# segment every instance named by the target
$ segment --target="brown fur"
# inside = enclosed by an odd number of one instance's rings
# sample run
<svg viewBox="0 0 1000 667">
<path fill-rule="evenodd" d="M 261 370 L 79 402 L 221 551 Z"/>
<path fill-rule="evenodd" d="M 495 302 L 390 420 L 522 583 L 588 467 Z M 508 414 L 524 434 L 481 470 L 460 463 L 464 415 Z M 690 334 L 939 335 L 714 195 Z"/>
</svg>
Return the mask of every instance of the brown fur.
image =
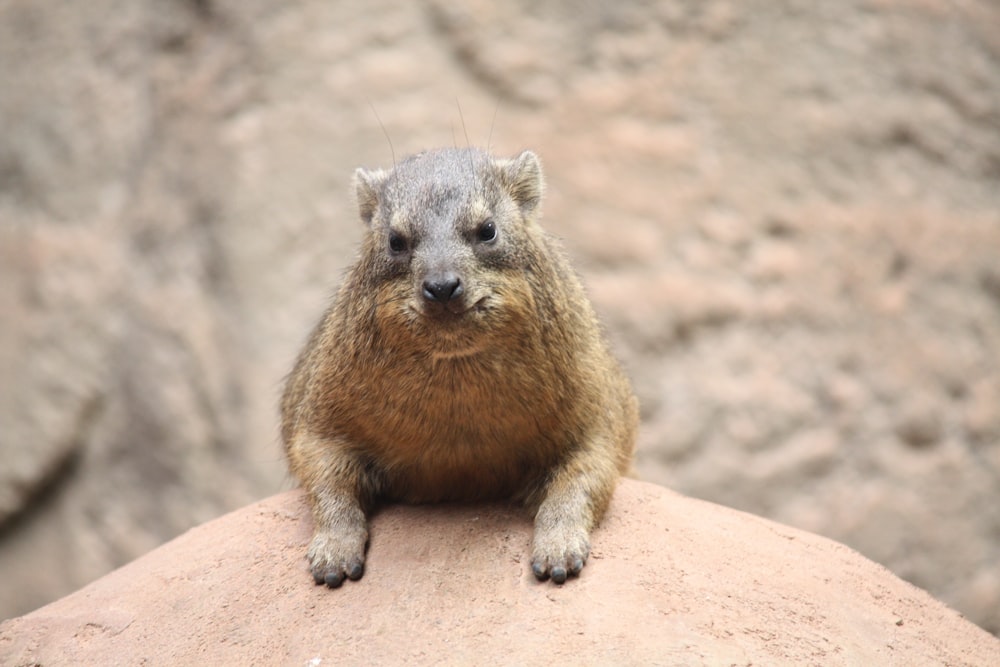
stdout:
<svg viewBox="0 0 1000 667">
<path fill-rule="evenodd" d="M 619 475 L 628 468 L 634 444 L 638 407 L 628 382 L 608 351 L 594 313 L 560 249 L 535 222 L 543 187 L 540 163 L 530 151 L 505 161 L 474 149 L 446 149 L 412 156 L 388 172 L 357 170 L 356 179 L 360 217 L 369 225 L 360 257 L 302 353 L 288 381 L 282 404 L 282 434 L 291 468 L 308 493 L 316 521 L 316 533 L 308 552 L 315 581 L 333 586 L 361 577 L 367 540 L 366 513 L 379 500 L 415 503 L 512 497 L 524 503 L 536 515 L 532 567 L 537 576 L 560 582 L 580 571 L 589 553 L 589 533 L 604 514 Z M 461 284 L 450 299 L 428 298 L 428 286 Z"/>
</svg>

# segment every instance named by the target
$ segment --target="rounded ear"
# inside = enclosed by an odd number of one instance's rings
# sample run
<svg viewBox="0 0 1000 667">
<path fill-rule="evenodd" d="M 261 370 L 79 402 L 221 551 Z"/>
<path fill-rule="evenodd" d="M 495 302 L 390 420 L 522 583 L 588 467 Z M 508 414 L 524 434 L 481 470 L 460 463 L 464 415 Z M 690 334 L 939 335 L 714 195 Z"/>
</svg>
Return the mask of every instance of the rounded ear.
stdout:
<svg viewBox="0 0 1000 667">
<path fill-rule="evenodd" d="M 513 159 L 496 160 L 502 182 L 525 216 L 537 208 L 541 200 L 544 190 L 544 181 L 540 161 L 536 154 L 529 150 L 525 150 Z"/>
<path fill-rule="evenodd" d="M 382 169 L 368 170 L 359 167 L 354 174 L 354 184 L 360 217 L 366 225 L 370 224 L 378 204 L 381 187 L 385 180 L 387 175 Z"/>
</svg>

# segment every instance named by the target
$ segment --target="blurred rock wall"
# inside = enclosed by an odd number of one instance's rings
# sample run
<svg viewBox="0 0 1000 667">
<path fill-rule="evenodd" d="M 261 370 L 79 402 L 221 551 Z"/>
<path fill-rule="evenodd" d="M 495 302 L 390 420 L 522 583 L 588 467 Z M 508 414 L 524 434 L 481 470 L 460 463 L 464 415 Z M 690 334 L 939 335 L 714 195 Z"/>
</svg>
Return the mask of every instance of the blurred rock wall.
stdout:
<svg viewBox="0 0 1000 667">
<path fill-rule="evenodd" d="M 547 173 L 546 225 L 566 241 L 640 393 L 644 421 L 636 467 L 645 479 L 842 540 L 933 593 L 991 631 L 1000 632 L 1000 256 L 1000 6 L 988 0 L 750 1 L 444 3 L 235 0 L 0 0 L 0 569 L 6 574 L 0 617 L 16 615 L 60 596 L 203 520 L 290 485 L 278 442 L 276 405 L 283 376 L 350 260 L 361 233 L 348 184 L 355 166 L 380 166 L 427 146 L 474 143 L 508 155 L 528 146 L 541 154 Z"/>
</svg>

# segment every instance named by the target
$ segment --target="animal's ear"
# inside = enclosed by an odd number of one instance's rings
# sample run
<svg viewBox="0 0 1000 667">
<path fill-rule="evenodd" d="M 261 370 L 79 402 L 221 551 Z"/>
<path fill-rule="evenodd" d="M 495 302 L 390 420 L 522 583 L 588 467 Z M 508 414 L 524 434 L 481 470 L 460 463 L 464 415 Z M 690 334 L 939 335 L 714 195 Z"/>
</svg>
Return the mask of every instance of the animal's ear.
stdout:
<svg viewBox="0 0 1000 667">
<path fill-rule="evenodd" d="M 363 168 L 357 168 L 354 174 L 354 184 L 360 217 L 366 225 L 370 225 L 378 204 L 379 196 L 382 186 L 388 173 L 380 169 L 374 170 L 367 170 Z"/>
<path fill-rule="evenodd" d="M 525 215 L 532 213 L 539 206 L 544 190 L 544 181 L 540 161 L 535 153 L 525 150 L 514 158 L 497 160 L 501 180 L 507 190 Z"/>
</svg>

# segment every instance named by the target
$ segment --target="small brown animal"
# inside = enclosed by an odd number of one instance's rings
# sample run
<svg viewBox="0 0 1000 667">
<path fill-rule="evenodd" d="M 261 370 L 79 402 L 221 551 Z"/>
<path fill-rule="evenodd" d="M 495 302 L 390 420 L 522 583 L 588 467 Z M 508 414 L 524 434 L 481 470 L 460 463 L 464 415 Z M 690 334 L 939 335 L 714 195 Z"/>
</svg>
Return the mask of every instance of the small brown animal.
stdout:
<svg viewBox="0 0 1000 667">
<path fill-rule="evenodd" d="M 558 246 L 536 223 L 544 184 L 539 159 L 528 150 L 510 160 L 471 148 L 429 151 L 409 157 L 388 171 L 358 169 L 354 176 L 360 215 L 367 229 L 360 256 L 297 361 L 282 399 L 282 435 L 292 471 L 306 489 L 317 529 L 307 552 L 315 582 L 333 587 L 362 576 L 368 535 L 365 515 L 378 500 L 419 503 L 515 498 L 534 513 L 532 569 L 536 577 L 561 583 L 580 572 L 589 554 L 589 534 L 604 514 L 617 481 L 630 464 L 638 418 L 637 402 L 626 378 L 610 354 L 591 306 Z"/>
</svg>

